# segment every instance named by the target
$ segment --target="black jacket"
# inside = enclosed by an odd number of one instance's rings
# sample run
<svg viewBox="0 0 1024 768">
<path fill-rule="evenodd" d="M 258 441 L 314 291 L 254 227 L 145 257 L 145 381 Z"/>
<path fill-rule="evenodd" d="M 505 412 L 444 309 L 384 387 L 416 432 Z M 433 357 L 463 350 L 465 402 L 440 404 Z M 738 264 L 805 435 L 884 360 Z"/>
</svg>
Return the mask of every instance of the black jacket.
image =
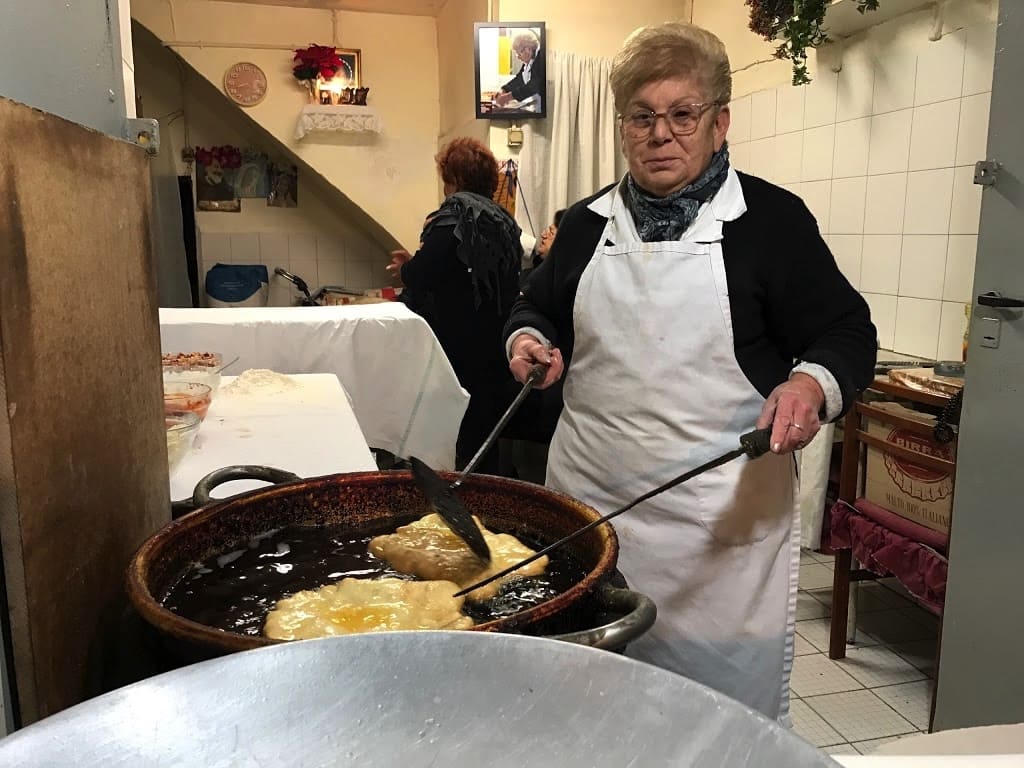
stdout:
<svg viewBox="0 0 1024 768">
<path fill-rule="evenodd" d="M 427 233 L 414 258 L 403 265 L 401 275 L 409 293 L 408 306 L 427 320 L 463 386 L 472 392 L 475 385 L 507 375 L 508 364 L 502 352 L 501 333 L 518 290 L 518 262 L 500 277 L 496 293 L 486 298 L 479 308 L 475 306 L 470 273 L 454 254 L 458 243 L 452 226 L 439 226 Z"/>
<path fill-rule="evenodd" d="M 767 397 L 774 388 L 787 379 L 796 361 L 820 364 L 831 372 L 841 389 L 844 413 L 858 393 L 872 381 L 878 339 L 866 303 L 840 272 L 810 212 L 797 196 L 758 178 L 739 173 L 747 210 L 740 218 L 723 224 L 723 253 L 731 307 L 735 355 L 741 370 L 758 392 Z M 505 327 L 506 338 L 519 328 L 535 327 L 562 351 L 568 372 L 573 350 L 573 307 L 578 282 L 596 247 L 607 220 L 586 207 L 608 191 L 611 186 L 569 208 L 547 258 L 533 272 Z"/>
<path fill-rule="evenodd" d="M 531 77 L 528 83 L 523 82 L 522 70 L 511 80 L 503 86 L 502 90 L 510 93 L 518 101 L 522 101 L 537 93 L 544 97 L 545 79 L 545 56 L 543 50 L 538 50 L 536 57 L 531 67 Z"/>
</svg>

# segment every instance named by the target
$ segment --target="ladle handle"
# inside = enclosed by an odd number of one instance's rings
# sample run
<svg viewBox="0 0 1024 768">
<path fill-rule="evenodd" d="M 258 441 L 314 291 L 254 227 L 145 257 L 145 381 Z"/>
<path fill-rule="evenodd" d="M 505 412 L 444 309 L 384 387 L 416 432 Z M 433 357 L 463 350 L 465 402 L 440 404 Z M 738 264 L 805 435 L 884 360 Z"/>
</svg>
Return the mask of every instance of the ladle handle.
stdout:
<svg viewBox="0 0 1024 768">
<path fill-rule="evenodd" d="M 740 437 L 740 444 L 744 451 L 750 459 L 755 459 L 770 452 L 771 448 L 770 444 L 772 429 L 770 428 L 755 430 L 745 434 Z"/>
<path fill-rule="evenodd" d="M 459 487 L 467 476 L 472 472 L 483 457 L 491 448 L 511 418 L 513 416 L 534 386 L 543 379 L 549 366 L 538 363 L 531 367 L 527 378 L 518 394 L 476 453 L 470 460 L 451 486 L 453 490 Z"/>
</svg>

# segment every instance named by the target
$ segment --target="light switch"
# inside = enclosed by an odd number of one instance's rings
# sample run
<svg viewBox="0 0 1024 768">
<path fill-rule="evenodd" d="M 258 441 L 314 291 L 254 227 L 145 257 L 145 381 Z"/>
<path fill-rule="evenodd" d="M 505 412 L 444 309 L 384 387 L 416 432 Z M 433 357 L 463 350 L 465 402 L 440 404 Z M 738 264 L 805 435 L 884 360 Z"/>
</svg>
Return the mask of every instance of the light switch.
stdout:
<svg viewBox="0 0 1024 768">
<path fill-rule="evenodd" d="M 999 347 L 1001 322 L 998 318 L 992 318 L 984 317 L 978 319 L 976 328 L 979 334 L 980 346 L 994 349 Z"/>
</svg>

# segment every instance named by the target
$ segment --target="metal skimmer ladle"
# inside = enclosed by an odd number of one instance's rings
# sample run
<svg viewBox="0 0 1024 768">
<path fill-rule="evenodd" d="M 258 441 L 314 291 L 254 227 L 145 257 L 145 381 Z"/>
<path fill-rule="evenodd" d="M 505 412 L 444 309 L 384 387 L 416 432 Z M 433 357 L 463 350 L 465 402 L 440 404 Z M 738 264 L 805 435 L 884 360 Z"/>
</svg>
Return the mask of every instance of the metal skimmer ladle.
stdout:
<svg viewBox="0 0 1024 768">
<path fill-rule="evenodd" d="M 548 366 L 538 364 L 532 367 L 522 388 L 487 438 L 456 479 L 450 485 L 425 463 L 415 457 L 410 457 L 414 479 L 422 492 L 451 530 L 466 542 L 473 553 L 487 564 L 491 559 L 489 547 L 470 513 L 454 493 L 492 447 L 511 418 L 518 409 L 536 383 L 543 379 Z"/>
</svg>

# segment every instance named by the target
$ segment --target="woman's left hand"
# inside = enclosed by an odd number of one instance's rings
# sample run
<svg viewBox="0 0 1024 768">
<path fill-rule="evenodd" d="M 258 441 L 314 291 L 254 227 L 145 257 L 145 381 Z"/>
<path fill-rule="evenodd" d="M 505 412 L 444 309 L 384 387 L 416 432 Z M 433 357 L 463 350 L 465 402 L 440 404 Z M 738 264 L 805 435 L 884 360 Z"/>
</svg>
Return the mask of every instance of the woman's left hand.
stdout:
<svg viewBox="0 0 1024 768">
<path fill-rule="evenodd" d="M 391 252 L 391 263 L 385 267 L 391 276 L 401 282 L 401 270 L 403 265 L 412 259 L 412 255 L 407 250 L 395 250 Z"/>
<path fill-rule="evenodd" d="M 789 453 L 805 447 L 817 433 L 820 427 L 819 414 L 823 407 L 825 398 L 821 387 L 813 377 L 803 373 L 794 373 L 788 381 L 775 388 L 766 401 L 756 425 L 759 430 L 772 426 L 770 445 L 773 452 L 779 454 Z"/>
</svg>

